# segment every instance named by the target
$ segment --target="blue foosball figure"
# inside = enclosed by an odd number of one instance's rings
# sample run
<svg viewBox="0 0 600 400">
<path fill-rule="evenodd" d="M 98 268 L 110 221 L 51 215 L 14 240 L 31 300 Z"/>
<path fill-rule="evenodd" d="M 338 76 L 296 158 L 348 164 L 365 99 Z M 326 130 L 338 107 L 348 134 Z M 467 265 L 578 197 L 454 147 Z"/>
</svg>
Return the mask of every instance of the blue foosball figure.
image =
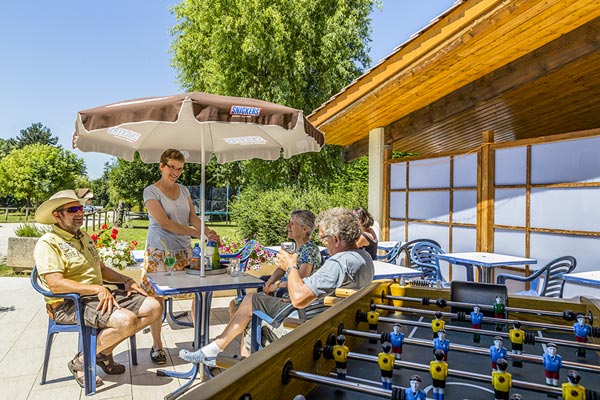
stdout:
<svg viewBox="0 0 600 400">
<path fill-rule="evenodd" d="M 426 400 L 426 395 L 424 391 L 420 389 L 421 379 L 420 375 L 413 375 L 410 379 L 410 387 L 405 389 L 405 400 Z"/>
<path fill-rule="evenodd" d="M 389 337 L 391 344 L 392 348 L 392 352 L 396 359 L 400 360 L 401 358 L 404 341 L 405 336 L 401 331 L 401 326 L 396 322 L 393 326 L 393 331 L 390 333 Z"/>
</svg>

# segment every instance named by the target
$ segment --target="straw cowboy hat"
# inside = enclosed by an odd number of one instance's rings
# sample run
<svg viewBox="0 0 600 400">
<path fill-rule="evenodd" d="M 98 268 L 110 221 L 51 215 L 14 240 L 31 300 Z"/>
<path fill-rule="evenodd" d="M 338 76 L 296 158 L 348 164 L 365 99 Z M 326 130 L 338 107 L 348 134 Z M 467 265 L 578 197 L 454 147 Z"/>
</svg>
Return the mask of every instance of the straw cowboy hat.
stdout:
<svg viewBox="0 0 600 400">
<path fill-rule="evenodd" d="M 81 205 L 85 205 L 86 199 L 80 199 L 73 190 L 64 190 L 56 193 L 38 207 L 35 213 L 35 221 L 42 224 L 53 224 L 57 222 L 52 212 L 63 205 L 70 203 L 77 200 Z"/>
</svg>

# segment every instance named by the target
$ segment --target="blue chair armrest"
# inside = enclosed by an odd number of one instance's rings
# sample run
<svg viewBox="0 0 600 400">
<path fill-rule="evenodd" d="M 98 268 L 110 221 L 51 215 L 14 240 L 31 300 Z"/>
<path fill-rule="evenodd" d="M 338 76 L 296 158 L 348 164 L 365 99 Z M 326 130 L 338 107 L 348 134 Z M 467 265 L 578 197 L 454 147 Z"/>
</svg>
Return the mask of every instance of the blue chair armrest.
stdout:
<svg viewBox="0 0 600 400">
<path fill-rule="evenodd" d="M 496 282 L 499 284 L 504 284 L 507 279 L 512 280 L 520 281 L 521 282 L 529 282 L 533 281 L 538 278 L 541 274 L 545 272 L 543 268 L 536 271 L 532 274 L 528 276 L 523 276 L 508 274 L 500 274 L 496 276 Z"/>
</svg>

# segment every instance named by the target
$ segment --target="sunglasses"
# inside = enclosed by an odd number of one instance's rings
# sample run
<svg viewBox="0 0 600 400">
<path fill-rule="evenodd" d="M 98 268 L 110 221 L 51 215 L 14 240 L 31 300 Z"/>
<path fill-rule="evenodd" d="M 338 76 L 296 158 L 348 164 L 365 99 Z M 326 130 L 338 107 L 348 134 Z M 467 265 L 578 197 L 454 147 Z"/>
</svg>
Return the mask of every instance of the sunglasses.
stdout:
<svg viewBox="0 0 600 400">
<path fill-rule="evenodd" d="M 60 212 L 65 211 L 68 213 L 75 213 L 79 212 L 83 210 L 83 206 L 81 205 L 77 205 L 79 206 L 75 206 L 59 209 L 55 211 Z"/>
</svg>

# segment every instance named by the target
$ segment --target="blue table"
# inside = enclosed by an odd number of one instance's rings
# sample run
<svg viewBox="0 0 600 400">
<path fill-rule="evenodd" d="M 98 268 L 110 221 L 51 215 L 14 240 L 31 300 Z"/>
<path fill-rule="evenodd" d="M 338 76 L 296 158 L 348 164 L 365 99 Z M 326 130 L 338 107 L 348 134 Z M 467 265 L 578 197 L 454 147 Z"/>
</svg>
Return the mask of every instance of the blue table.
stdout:
<svg viewBox="0 0 600 400">
<path fill-rule="evenodd" d="M 394 279 L 407 278 L 420 277 L 422 276 L 422 272 L 418 270 L 411 268 L 406 267 L 395 264 L 378 261 L 373 261 L 374 267 L 374 279 Z"/>
<path fill-rule="evenodd" d="M 443 260 L 450 263 L 464 266 L 467 270 L 467 280 L 474 281 L 473 272 L 473 267 L 478 268 L 480 278 L 480 282 L 487 283 L 492 283 L 492 269 L 495 267 L 513 265 L 522 265 L 537 264 L 537 260 L 529 258 L 518 257 L 500 254 L 483 252 L 467 252 L 463 253 L 446 253 L 437 255 L 438 260 Z"/>
<path fill-rule="evenodd" d="M 563 275 L 563 279 L 567 282 L 589 286 L 600 287 L 600 271 L 588 271 L 584 272 L 572 273 Z"/>
<path fill-rule="evenodd" d="M 264 281 L 249 275 L 241 275 L 233 277 L 227 274 L 208 275 L 204 277 L 197 275 L 190 275 L 182 271 L 174 271 L 171 276 L 164 272 L 148 273 L 147 278 L 149 283 L 157 294 L 161 296 L 167 296 L 181 294 L 194 294 L 195 308 L 195 316 L 194 343 L 196 351 L 209 342 L 210 312 L 213 291 L 235 289 L 258 288 L 264 286 Z M 197 376 L 199 369 L 199 364 L 193 364 L 192 368 L 185 372 L 178 372 L 162 370 L 157 371 L 158 376 L 168 376 L 182 379 L 189 378 L 187 382 L 175 391 L 167 395 L 164 399 L 175 399 L 187 391 Z"/>
</svg>

